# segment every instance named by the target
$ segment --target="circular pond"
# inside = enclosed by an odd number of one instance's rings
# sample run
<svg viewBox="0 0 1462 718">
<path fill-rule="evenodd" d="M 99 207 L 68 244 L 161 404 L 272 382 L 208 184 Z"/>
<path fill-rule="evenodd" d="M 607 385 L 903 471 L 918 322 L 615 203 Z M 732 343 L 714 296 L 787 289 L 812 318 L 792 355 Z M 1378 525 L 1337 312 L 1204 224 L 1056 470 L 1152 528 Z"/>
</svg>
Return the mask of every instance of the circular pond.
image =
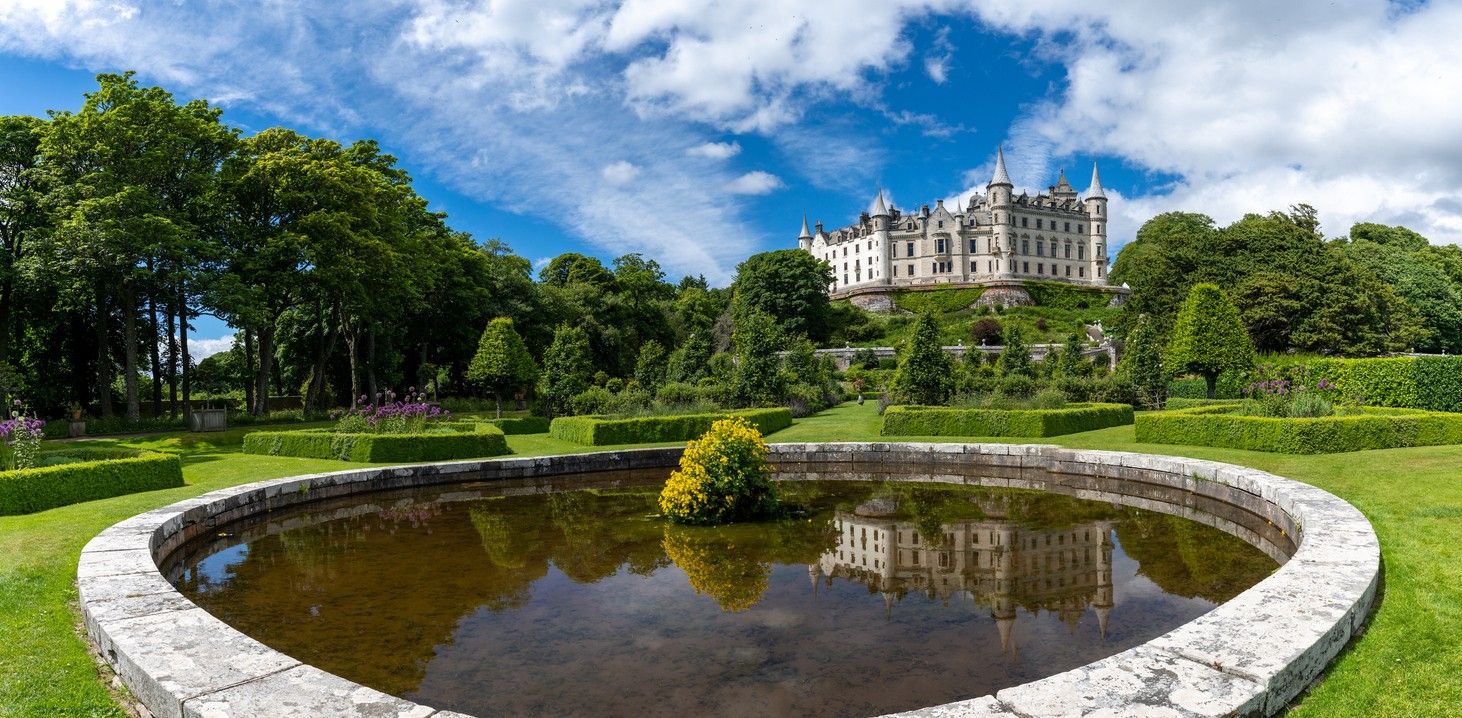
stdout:
<svg viewBox="0 0 1462 718">
<path fill-rule="evenodd" d="M 951 481 L 949 466 L 901 465 L 891 473 L 820 474 L 778 484 L 789 514 L 776 521 L 717 528 L 671 526 L 656 515 L 655 498 L 668 469 L 555 476 L 550 480 L 446 485 L 353 495 L 252 516 L 219 528 L 169 554 L 162 571 L 183 595 L 223 621 L 284 654 L 352 681 L 429 706 L 475 715 L 873 715 L 977 697 L 1060 673 L 1133 648 L 1193 620 L 1272 574 L 1279 563 L 1253 545 L 1207 525 L 1162 512 L 1044 492 L 907 480 L 925 473 Z M 1235 511 L 1221 519 L 1251 529 L 1276 556 L 1294 552 L 1289 536 L 1262 519 Z M 1192 494 L 1153 486 L 1143 500 L 1192 508 Z"/>
</svg>

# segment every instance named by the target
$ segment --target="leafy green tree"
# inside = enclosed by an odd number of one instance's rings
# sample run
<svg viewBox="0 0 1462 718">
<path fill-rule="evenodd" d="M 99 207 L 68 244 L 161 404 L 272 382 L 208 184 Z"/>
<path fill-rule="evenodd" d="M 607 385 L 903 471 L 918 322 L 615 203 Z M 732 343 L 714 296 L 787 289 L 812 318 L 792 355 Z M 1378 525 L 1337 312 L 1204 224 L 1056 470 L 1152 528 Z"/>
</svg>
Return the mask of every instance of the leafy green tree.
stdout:
<svg viewBox="0 0 1462 718">
<path fill-rule="evenodd" d="M 667 369 L 667 356 L 663 345 L 654 340 L 649 340 L 642 345 L 636 363 L 634 375 L 637 384 L 643 389 L 653 394 L 665 383 Z"/>
<path fill-rule="evenodd" d="M 1166 366 L 1173 372 L 1198 374 L 1206 380 L 1208 398 L 1215 398 L 1217 377 L 1225 371 L 1246 371 L 1252 368 L 1254 352 L 1253 344 L 1233 304 L 1216 284 L 1196 284 L 1180 308 L 1164 358 Z"/>
<path fill-rule="evenodd" d="M 1032 361 L 1030 349 L 1024 340 L 1020 328 L 1013 323 L 1008 323 L 1005 328 L 1002 350 L 998 358 L 996 367 L 997 371 L 1002 377 L 1019 376 L 1034 378 L 1037 371 Z"/>
<path fill-rule="evenodd" d="M 799 249 L 785 249 L 753 255 L 738 266 L 734 289 L 733 307 L 738 319 L 749 313 L 761 311 L 777 318 L 782 331 L 789 335 L 804 335 L 816 342 L 826 340 L 832 329 L 830 320 L 831 312 L 826 290 L 833 280 L 831 270 L 825 262 Z"/>
<path fill-rule="evenodd" d="M 1086 362 L 1082 352 L 1084 342 L 1080 332 L 1072 332 L 1067 338 L 1055 360 L 1052 368 L 1053 378 L 1073 378 L 1080 377 L 1086 367 Z"/>
<path fill-rule="evenodd" d="M 1166 399 L 1169 377 L 1163 366 L 1162 343 L 1155 323 L 1145 316 L 1139 316 L 1128 336 L 1117 370 L 1133 384 L 1139 400 L 1146 409 L 1162 409 Z"/>
<path fill-rule="evenodd" d="M 46 225 L 46 219 L 42 201 L 44 193 L 38 168 L 41 160 L 40 147 L 49 125 L 42 119 L 25 116 L 0 116 L 0 366 L 9 362 L 12 339 L 17 330 L 14 321 L 22 262 L 26 255 L 26 242 L 28 237 Z"/>
<path fill-rule="evenodd" d="M 477 352 L 468 370 L 468 380 L 492 393 L 497 404 L 497 417 L 502 417 L 502 396 L 532 386 L 537 374 L 537 369 L 522 339 L 515 330 L 512 319 L 498 318 L 490 322 L 481 336 Z"/>
<path fill-rule="evenodd" d="M 544 354 L 542 371 L 540 375 L 538 395 L 547 405 L 550 416 L 569 412 L 572 398 L 589 389 L 593 367 L 587 334 L 580 328 L 569 325 L 561 325 L 556 331 L 552 342 Z"/>
<path fill-rule="evenodd" d="M 732 373 L 732 399 L 740 406 L 768 406 L 778 404 L 785 397 L 786 387 L 785 377 L 781 371 L 781 361 L 777 354 L 782 343 L 782 334 L 775 321 L 763 312 L 753 311 L 738 318 L 733 338 L 736 360 Z"/>
<path fill-rule="evenodd" d="M 708 331 L 699 331 L 691 334 L 683 345 L 671 353 L 668 364 L 667 377 L 670 382 L 696 383 L 707 374 L 712 352 Z"/>
<path fill-rule="evenodd" d="M 940 342 L 938 321 L 931 312 L 920 315 L 908 344 L 903 350 L 892 381 L 892 388 L 896 400 L 902 403 L 922 405 L 940 405 L 946 403 L 954 387 L 954 378 L 952 360 L 944 351 Z"/>
</svg>

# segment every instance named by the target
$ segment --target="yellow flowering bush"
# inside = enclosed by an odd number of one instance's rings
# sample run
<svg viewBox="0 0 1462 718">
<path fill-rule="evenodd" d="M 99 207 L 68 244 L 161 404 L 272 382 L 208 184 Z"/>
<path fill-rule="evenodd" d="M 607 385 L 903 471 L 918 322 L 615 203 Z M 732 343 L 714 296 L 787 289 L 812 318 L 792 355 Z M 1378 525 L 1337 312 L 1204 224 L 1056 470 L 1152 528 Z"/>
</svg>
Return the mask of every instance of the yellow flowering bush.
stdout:
<svg viewBox="0 0 1462 718">
<path fill-rule="evenodd" d="M 659 504 L 661 511 L 674 522 L 686 524 L 716 524 L 760 518 L 774 512 L 778 504 L 766 459 L 769 451 L 761 433 L 743 417 L 735 416 L 716 421 L 701 438 L 689 442 L 676 471 L 672 473 L 660 495 Z"/>
<path fill-rule="evenodd" d="M 769 565 L 752 557 L 750 547 L 744 541 L 739 542 L 724 528 L 665 526 L 663 546 L 667 556 L 686 574 L 689 583 L 697 593 L 711 596 L 725 612 L 739 612 L 748 610 L 760 601 L 768 586 L 771 569 Z"/>
</svg>

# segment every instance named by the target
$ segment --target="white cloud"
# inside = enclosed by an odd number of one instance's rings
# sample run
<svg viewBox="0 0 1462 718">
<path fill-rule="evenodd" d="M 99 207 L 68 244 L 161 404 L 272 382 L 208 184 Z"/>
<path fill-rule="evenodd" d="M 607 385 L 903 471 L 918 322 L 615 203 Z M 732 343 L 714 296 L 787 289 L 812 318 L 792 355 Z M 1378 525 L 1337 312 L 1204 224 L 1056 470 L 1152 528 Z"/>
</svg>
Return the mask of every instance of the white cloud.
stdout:
<svg viewBox="0 0 1462 718">
<path fill-rule="evenodd" d="M 938 85 L 947 82 L 948 70 L 955 48 L 949 39 L 950 29 L 946 27 L 939 30 L 929 50 L 924 56 L 924 68 L 928 76 Z"/>
<path fill-rule="evenodd" d="M 738 177 L 726 185 L 725 189 L 732 194 L 741 195 L 764 195 L 784 186 L 783 181 L 775 175 L 764 171 L 752 171 Z"/>
<path fill-rule="evenodd" d="M 621 160 L 605 166 L 601 171 L 601 175 L 606 182 L 614 186 L 621 186 L 631 183 L 640 173 L 640 168 L 631 162 Z"/>
<path fill-rule="evenodd" d="M 188 344 L 190 358 L 195 362 L 199 362 L 210 356 L 228 351 L 233 347 L 235 340 L 233 335 L 214 338 L 201 338 L 189 337 Z"/>
<path fill-rule="evenodd" d="M 738 142 L 709 142 L 689 148 L 685 152 L 689 156 L 720 160 L 733 157 L 740 153 L 742 148 Z"/>
</svg>

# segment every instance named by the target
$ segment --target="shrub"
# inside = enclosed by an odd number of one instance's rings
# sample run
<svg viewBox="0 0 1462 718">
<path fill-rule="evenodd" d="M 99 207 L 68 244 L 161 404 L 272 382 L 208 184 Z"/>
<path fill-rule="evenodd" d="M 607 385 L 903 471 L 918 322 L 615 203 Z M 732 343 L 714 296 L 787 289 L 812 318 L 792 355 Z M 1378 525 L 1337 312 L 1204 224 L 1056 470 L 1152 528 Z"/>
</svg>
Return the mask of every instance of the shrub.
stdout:
<svg viewBox="0 0 1462 718">
<path fill-rule="evenodd" d="M 1179 397 L 1174 397 L 1168 399 L 1165 405 L 1166 410 L 1178 410 L 1204 406 L 1214 406 L 1219 405 L 1234 406 L 1238 406 L 1239 402 L 1233 399 L 1211 399 Z"/>
<path fill-rule="evenodd" d="M 581 328 L 565 324 L 556 329 L 552 342 L 544 353 L 543 366 L 539 381 L 538 394 L 546 403 L 550 413 L 557 414 L 571 411 L 572 399 L 589 388 L 592 365 L 591 352 L 587 332 Z"/>
<path fill-rule="evenodd" d="M 595 446 L 686 441 L 697 437 L 706 432 L 718 420 L 731 416 L 744 417 L 763 434 L 769 434 L 790 426 L 792 422 L 791 412 L 784 407 L 708 413 L 620 418 L 596 416 L 558 417 L 550 423 L 550 434 L 554 438 L 583 445 Z"/>
<path fill-rule="evenodd" d="M 774 320 L 767 314 L 754 310 L 738 318 L 733 337 L 736 353 L 736 362 L 732 370 L 732 387 L 735 403 L 742 406 L 763 406 L 779 403 L 785 392 L 785 378 L 781 371 L 781 361 L 776 352 L 781 340 L 781 334 Z"/>
<path fill-rule="evenodd" d="M 599 386 L 593 386 L 576 395 L 570 400 L 569 407 L 572 414 L 579 415 L 587 415 L 603 413 L 609 410 L 610 406 L 614 400 L 614 396 L 609 389 Z"/>
<path fill-rule="evenodd" d="M 1234 305 L 1216 284 L 1201 283 L 1194 286 L 1180 308 L 1164 357 L 1166 369 L 1178 373 L 1193 373 L 1204 377 L 1206 384 L 1206 398 L 1215 398 L 1218 375 L 1228 371 L 1242 371 L 1252 368 L 1254 351 L 1252 342 Z"/>
<path fill-rule="evenodd" d="M 504 431 L 496 426 L 486 423 L 455 422 L 443 426 L 441 432 L 412 434 L 341 433 L 323 429 L 257 432 L 246 435 L 243 444 L 243 453 L 362 462 L 418 462 L 491 457 L 508 453 Z"/>
<path fill-rule="evenodd" d="M 549 418 L 537 416 L 525 416 L 523 417 L 508 417 L 497 419 L 478 420 L 482 423 L 495 426 L 507 435 L 516 435 L 546 433 L 549 429 Z"/>
<path fill-rule="evenodd" d="M 1167 398 L 1168 377 L 1163 367 L 1159 334 L 1155 322 L 1145 315 L 1139 315 L 1127 341 L 1124 354 L 1119 363 L 1118 369 L 1133 385 L 1142 407 L 1150 409 L 1161 409 Z"/>
<path fill-rule="evenodd" d="M 1315 380 L 1323 378 L 1336 385 L 1338 391 L 1349 402 L 1377 406 L 1451 412 L 1462 412 L 1462 357 L 1394 357 L 1388 358 L 1355 359 L 1305 358 L 1293 359 L 1281 358 L 1265 368 L 1276 376 L 1293 381 L 1302 376 Z"/>
<path fill-rule="evenodd" d="M 1063 409 L 993 409 L 908 406 L 891 406 L 885 411 L 880 434 L 886 436 L 1048 437 L 1133 423 L 1132 406 L 1125 404 L 1072 404 Z"/>
<path fill-rule="evenodd" d="M 1029 348 L 1025 345 L 1021 332 L 1017 326 L 1011 324 L 1006 327 L 1004 338 L 1004 346 L 997 362 L 997 369 L 1002 377 L 1017 376 L 1034 377 L 1035 372 L 1032 362 Z"/>
<path fill-rule="evenodd" d="M 655 398 L 657 403 L 672 406 L 679 405 L 683 406 L 696 404 L 703 401 L 703 392 L 692 384 L 680 382 L 671 382 L 662 386 L 657 393 Z"/>
<path fill-rule="evenodd" d="M 1067 399 L 1064 393 L 1057 389 L 1043 389 L 1031 398 L 1031 406 L 1035 409 L 1059 409 L 1063 408 L 1068 404 Z"/>
<path fill-rule="evenodd" d="M 686 524 L 718 524 L 765 517 L 777 510 L 777 499 L 766 458 L 769 450 L 760 432 L 743 416 L 718 419 L 703 436 L 690 442 L 680 460 L 678 470 L 674 471 L 663 488 L 659 501 L 660 510 L 673 522 Z"/>
<path fill-rule="evenodd" d="M 901 353 L 898 366 L 893 379 L 893 393 L 900 401 L 922 404 L 940 404 L 947 400 L 953 388 L 951 360 L 940 345 L 938 322 L 931 313 L 920 316 L 909 344 Z"/>
<path fill-rule="evenodd" d="M 1318 418 L 1280 418 L 1245 416 L 1234 414 L 1235 404 L 1224 404 L 1146 414 L 1136 417 L 1135 435 L 1138 442 L 1219 447 L 1294 454 L 1333 453 L 1388 448 L 1462 443 L 1462 416 L 1445 413 L 1403 409 L 1362 408 L 1348 414 Z"/>
<path fill-rule="evenodd" d="M 537 368 L 522 339 L 514 328 L 512 319 L 500 317 L 492 320 L 482 332 L 477 350 L 469 365 L 466 376 L 469 382 L 484 388 L 494 396 L 497 408 L 497 417 L 501 418 L 503 396 L 534 385 L 537 375 Z"/>
<path fill-rule="evenodd" d="M 974 346 L 979 346 L 994 342 L 999 342 L 1003 334 L 1003 329 L 999 320 L 987 317 L 975 322 L 971 327 L 971 338 Z"/>
<path fill-rule="evenodd" d="M 184 485 L 179 458 L 175 455 L 125 449 L 67 448 L 63 454 L 76 461 L 47 466 L 48 458 L 64 452 L 42 452 L 41 466 L 37 468 L 0 472 L 0 515 L 31 513 L 76 503 Z"/>
</svg>

